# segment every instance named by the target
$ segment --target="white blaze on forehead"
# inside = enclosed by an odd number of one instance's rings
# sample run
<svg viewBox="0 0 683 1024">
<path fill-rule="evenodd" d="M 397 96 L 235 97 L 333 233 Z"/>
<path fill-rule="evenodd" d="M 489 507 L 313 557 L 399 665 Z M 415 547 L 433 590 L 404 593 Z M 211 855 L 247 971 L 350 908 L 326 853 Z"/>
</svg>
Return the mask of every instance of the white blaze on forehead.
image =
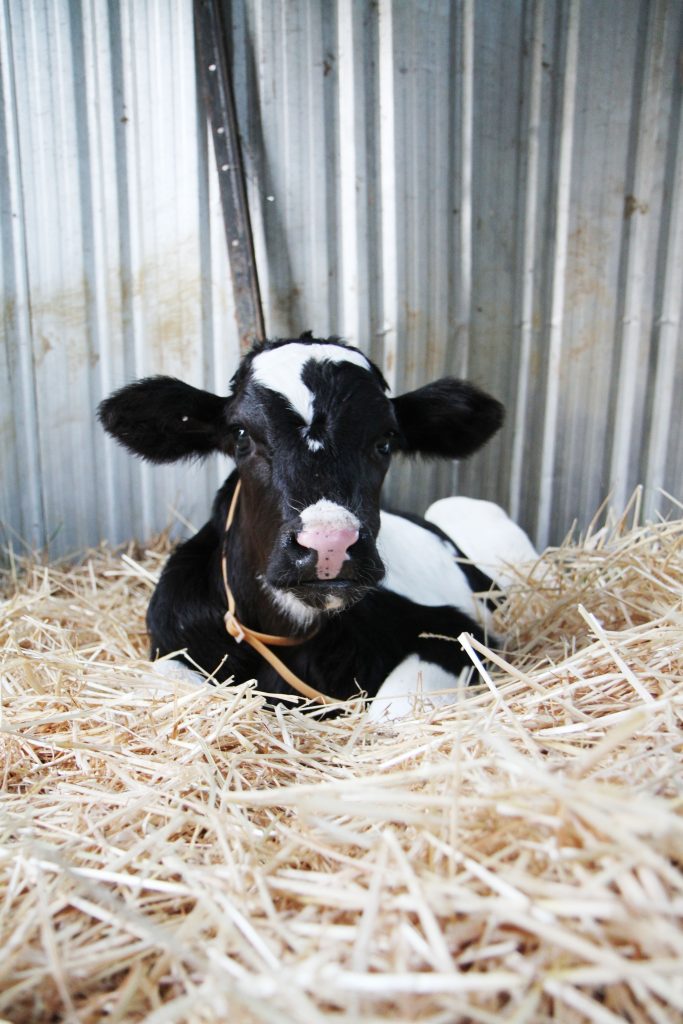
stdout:
<svg viewBox="0 0 683 1024">
<path fill-rule="evenodd" d="M 348 362 L 367 370 L 371 367 L 365 356 L 357 350 L 334 344 L 307 344 L 294 342 L 257 354 L 251 365 L 253 379 L 260 385 L 283 395 L 294 409 L 308 425 L 312 422 L 314 395 L 302 380 L 303 369 L 310 360 L 321 361 L 329 361 L 337 363 Z"/>
</svg>

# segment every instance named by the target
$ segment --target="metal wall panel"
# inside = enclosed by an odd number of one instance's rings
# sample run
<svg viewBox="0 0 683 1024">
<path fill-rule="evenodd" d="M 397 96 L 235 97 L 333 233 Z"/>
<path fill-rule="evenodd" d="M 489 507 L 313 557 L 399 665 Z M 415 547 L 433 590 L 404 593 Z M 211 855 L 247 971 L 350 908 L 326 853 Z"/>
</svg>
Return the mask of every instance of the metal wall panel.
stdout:
<svg viewBox="0 0 683 1024">
<path fill-rule="evenodd" d="M 503 433 L 480 454 L 461 466 L 410 463 L 391 470 L 388 500 L 416 511 L 452 490 L 498 500 L 543 544 L 560 540 L 575 519 L 584 526 L 609 491 L 619 505 L 641 481 L 652 514 L 660 487 L 680 497 L 683 489 L 681 301 L 683 297 L 683 133 L 681 126 L 683 5 L 672 0 L 290 0 L 232 0 L 229 9 L 236 100 L 244 147 L 267 330 L 271 336 L 338 333 L 370 352 L 397 391 L 445 373 L 465 374 L 503 399 L 509 412 Z M 62 554 L 98 540 L 147 535 L 167 522 L 171 505 L 200 525 L 226 463 L 150 469 L 125 456 L 94 424 L 93 411 L 101 396 L 134 377 L 162 371 L 223 392 L 239 353 L 216 178 L 197 95 L 190 0 L 3 0 L 0 10 L 0 224 L 4 338 L 0 368 L 1 516 L 5 537 Z"/>
<path fill-rule="evenodd" d="M 62 555 L 105 537 L 115 542 L 133 535 L 145 536 L 169 523 L 171 506 L 200 523 L 215 488 L 216 467 L 150 468 L 133 460 L 103 436 L 93 417 L 102 396 L 133 378 L 159 372 L 180 376 L 195 384 L 224 389 L 236 357 L 220 206 L 209 169 L 203 120 L 197 109 L 191 4 L 72 2 L 5 3 L 1 11 L 3 138 L 6 166 L 2 181 L 2 268 L 5 299 L 3 401 L 2 521 L 9 537 Z"/>
</svg>

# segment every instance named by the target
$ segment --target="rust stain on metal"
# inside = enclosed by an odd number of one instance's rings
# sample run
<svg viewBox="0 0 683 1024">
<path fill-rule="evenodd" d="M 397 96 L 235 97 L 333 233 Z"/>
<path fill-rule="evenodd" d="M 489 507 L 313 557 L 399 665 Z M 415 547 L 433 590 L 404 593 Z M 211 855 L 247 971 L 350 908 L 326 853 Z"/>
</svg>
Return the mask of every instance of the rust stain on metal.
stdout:
<svg viewBox="0 0 683 1024">
<path fill-rule="evenodd" d="M 631 218 L 636 212 L 643 214 L 647 213 L 649 210 L 649 204 L 643 201 L 639 201 L 636 196 L 629 194 L 625 196 L 624 205 L 624 219 L 627 220 Z"/>
</svg>

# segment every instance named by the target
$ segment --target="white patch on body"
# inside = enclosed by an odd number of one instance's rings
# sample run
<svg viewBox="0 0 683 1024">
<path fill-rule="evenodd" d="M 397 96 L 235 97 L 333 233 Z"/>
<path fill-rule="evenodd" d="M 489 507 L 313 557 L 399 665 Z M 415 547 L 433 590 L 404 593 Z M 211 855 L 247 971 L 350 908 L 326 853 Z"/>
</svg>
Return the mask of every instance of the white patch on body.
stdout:
<svg viewBox="0 0 683 1024">
<path fill-rule="evenodd" d="M 177 659 L 172 658 L 160 660 L 153 662 L 154 671 L 160 676 L 166 679 L 175 680 L 201 686 L 206 685 L 206 677 L 199 672 L 192 669 L 184 663 Z"/>
<path fill-rule="evenodd" d="M 430 506 L 425 515 L 426 519 L 436 525 L 451 538 L 464 555 L 503 589 L 510 586 L 517 577 L 510 567 L 534 563 L 538 558 L 538 554 L 525 532 L 511 520 L 505 511 L 495 503 L 463 497 L 450 497 L 436 502 Z"/>
<path fill-rule="evenodd" d="M 369 720 L 377 722 L 403 718 L 412 712 L 418 699 L 425 699 L 430 704 L 436 707 L 456 703 L 460 679 L 437 665 L 421 660 L 417 653 L 410 655 L 389 674 L 371 703 L 367 713 Z M 465 675 L 469 674 L 470 669 L 464 669 Z"/>
<path fill-rule="evenodd" d="M 457 555 L 451 544 L 431 531 L 405 518 L 382 511 L 380 530 L 377 541 L 378 550 L 387 571 L 381 586 L 420 604 L 431 607 L 445 605 L 457 608 L 485 626 L 490 626 L 490 614 L 484 603 L 475 598 L 464 573 L 456 561 Z"/>
<path fill-rule="evenodd" d="M 308 437 L 306 437 L 306 442 L 307 446 L 311 452 L 315 453 L 323 449 L 324 445 L 322 441 Z"/>
<path fill-rule="evenodd" d="M 258 354 L 250 365 L 255 382 L 268 389 L 282 394 L 307 424 L 312 423 L 314 395 L 302 380 L 303 369 L 310 360 L 336 362 L 349 362 L 366 370 L 370 368 L 369 362 L 361 352 L 341 345 L 327 344 L 307 344 L 294 342 Z"/>
</svg>

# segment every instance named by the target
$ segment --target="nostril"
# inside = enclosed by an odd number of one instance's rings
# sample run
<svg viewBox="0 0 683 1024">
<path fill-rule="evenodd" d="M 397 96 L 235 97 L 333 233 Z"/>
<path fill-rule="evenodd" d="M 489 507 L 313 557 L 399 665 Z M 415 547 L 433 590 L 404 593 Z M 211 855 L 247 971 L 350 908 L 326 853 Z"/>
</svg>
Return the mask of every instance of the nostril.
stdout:
<svg viewBox="0 0 683 1024">
<path fill-rule="evenodd" d="M 293 531 L 285 537 L 284 547 L 290 555 L 294 556 L 298 559 L 311 556 L 313 553 L 310 548 L 300 543 L 297 536 L 297 533 Z"/>
<path fill-rule="evenodd" d="M 317 563 L 316 570 L 319 579 L 335 579 L 340 573 L 343 563 L 349 559 L 348 550 L 359 540 L 359 532 L 356 528 L 345 527 L 333 529 L 313 526 L 305 529 L 296 535 L 296 541 L 300 546 L 315 551 L 317 555 Z"/>
</svg>

